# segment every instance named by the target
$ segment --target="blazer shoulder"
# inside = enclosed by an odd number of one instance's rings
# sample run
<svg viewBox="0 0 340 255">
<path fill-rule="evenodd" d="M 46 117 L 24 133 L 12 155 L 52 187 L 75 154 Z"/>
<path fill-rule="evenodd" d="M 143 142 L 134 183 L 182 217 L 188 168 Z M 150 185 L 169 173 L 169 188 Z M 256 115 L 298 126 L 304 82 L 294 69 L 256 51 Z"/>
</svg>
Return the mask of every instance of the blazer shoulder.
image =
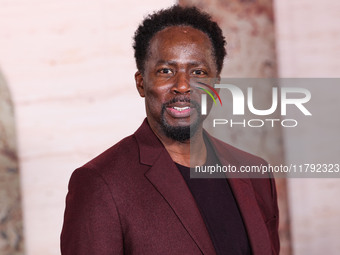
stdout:
<svg viewBox="0 0 340 255">
<path fill-rule="evenodd" d="M 233 157 L 233 159 L 242 164 L 245 165 L 251 164 L 252 165 L 256 164 L 257 165 L 263 164 L 264 165 L 268 163 L 262 158 L 245 151 L 237 148 L 212 136 L 208 134 L 208 136 L 216 150 L 217 153 L 221 155 L 226 154 L 227 154 L 232 157 Z"/>
<path fill-rule="evenodd" d="M 133 164 L 134 165 L 139 163 L 139 150 L 137 142 L 134 134 L 123 139 L 108 149 L 91 160 L 80 168 L 84 168 L 98 171 L 99 173 L 103 174 L 108 171 L 115 171 L 115 169 L 123 168 L 126 169 L 129 165 Z"/>
</svg>

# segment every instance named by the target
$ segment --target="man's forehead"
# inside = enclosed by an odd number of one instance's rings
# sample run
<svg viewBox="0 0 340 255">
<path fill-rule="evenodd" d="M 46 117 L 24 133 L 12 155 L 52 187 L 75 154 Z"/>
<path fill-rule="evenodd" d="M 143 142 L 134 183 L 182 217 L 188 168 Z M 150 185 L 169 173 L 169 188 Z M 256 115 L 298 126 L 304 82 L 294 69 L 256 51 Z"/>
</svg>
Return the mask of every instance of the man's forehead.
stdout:
<svg viewBox="0 0 340 255">
<path fill-rule="evenodd" d="M 201 51 L 205 51 L 212 52 L 213 50 L 211 42 L 208 36 L 203 32 L 197 29 L 193 28 L 189 26 L 172 26 L 164 29 L 160 31 L 154 36 L 150 42 L 149 49 L 149 54 L 160 52 L 166 53 L 163 49 L 171 50 L 169 49 L 180 48 L 193 47 L 200 48 Z"/>
<path fill-rule="evenodd" d="M 147 59 L 154 67 L 160 61 L 170 62 L 171 61 L 176 62 L 176 64 L 184 64 L 188 65 L 192 62 L 192 66 L 207 65 L 216 65 L 215 61 L 214 50 L 210 39 L 205 33 L 198 29 L 188 26 L 171 26 L 159 31 L 152 39 L 149 46 Z"/>
</svg>

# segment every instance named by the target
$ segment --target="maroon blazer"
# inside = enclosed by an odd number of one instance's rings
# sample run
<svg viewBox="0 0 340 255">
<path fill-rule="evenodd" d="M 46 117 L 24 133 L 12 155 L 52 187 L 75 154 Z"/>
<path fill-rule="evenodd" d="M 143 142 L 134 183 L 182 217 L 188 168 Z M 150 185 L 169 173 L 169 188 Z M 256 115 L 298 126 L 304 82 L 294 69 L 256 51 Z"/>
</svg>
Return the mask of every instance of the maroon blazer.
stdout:
<svg viewBox="0 0 340 255">
<path fill-rule="evenodd" d="M 181 174 L 162 144 L 155 135 L 145 120 L 139 129 L 132 135 L 124 139 L 73 173 L 70 180 L 65 212 L 64 223 L 61 236 L 61 249 L 62 255 L 114 255 L 123 254 L 170 255 L 194 255 L 199 254 L 212 255 L 216 254 L 206 227 L 196 203 Z M 253 255 L 279 254 L 278 219 L 278 213 L 276 193 L 274 179 L 228 179 L 237 202 L 246 228 Z M 263 160 L 233 147 L 209 136 L 211 141 L 222 164 L 239 166 L 241 164 L 266 164 Z"/>
</svg>

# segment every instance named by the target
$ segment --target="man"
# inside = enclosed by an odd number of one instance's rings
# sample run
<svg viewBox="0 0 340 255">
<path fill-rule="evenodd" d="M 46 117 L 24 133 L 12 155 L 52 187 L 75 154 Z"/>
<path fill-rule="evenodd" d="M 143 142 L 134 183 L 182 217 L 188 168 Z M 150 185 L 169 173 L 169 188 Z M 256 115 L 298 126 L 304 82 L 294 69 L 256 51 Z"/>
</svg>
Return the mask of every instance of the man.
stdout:
<svg viewBox="0 0 340 255">
<path fill-rule="evenodd" d="M 190 79 L 207 78 L 218 78 L 222 68 L 225 55 L 225 41 L 220 28 L 208 15 L 200 12 L 195 8 L 184 8 L 175 6 L 147 17 L 136 31 L 134 48 L 138 71 L 134 74 L 139 95 L 145 98 L 146 119 L 138 130 L 74 172 L 71 178 L 67 197 L 64 223 L 61 239 L 61 250 L 63 255 L 163 254 L 249 254 L 262 255 L 279 253 L 278 226 L 278 212 L 274 179 L 190 179 L 190 144 L 195 151 L 195 155 L 200 155 L 196 162 L 201 165 L 217 160 L 224 164 L 230 164 L 238 166 L 242 163 L 259 165 L 266 164 L 263 160 L 226 144 L 212 137 L 202 129 L 202 119 L 200 115 L 199 94 L 190 87 Z"/>
</svg>

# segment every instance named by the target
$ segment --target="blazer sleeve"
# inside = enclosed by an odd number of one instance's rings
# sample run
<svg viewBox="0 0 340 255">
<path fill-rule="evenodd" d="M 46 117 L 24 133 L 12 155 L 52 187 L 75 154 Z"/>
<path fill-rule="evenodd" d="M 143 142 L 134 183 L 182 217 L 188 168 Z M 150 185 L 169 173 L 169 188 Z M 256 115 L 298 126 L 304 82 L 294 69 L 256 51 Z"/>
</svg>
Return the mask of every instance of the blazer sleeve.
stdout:
<svg viewBox="0 0 340 255">
<path fill-rule="evenodd" d="M 61 255 L 102 255 L 123 254 L 123 236 L 118 211 L 113 197 L 106 182 L 99 174 L 96 170 L 84 168 L 78 168 L 72 175 L 69 184 L 69 190 L 66 199 L 66 207 L 64 217 L 64 222 L 61 237 Z"/>
</svg>

